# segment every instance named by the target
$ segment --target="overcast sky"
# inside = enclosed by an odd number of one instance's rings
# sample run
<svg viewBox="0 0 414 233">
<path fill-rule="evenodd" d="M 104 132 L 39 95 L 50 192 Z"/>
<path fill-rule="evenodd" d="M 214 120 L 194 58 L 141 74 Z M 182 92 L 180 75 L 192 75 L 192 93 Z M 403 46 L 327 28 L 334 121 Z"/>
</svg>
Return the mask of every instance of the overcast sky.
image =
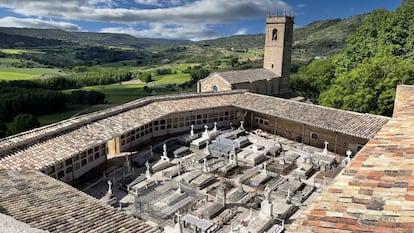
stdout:
<svg viewBox="0 0 414 233">
<path fill-rule="evenodd" d="M 385 8 L 393 11 L 402 1 L 400 0 L 264 0 L 0 0 L 0 26 L 7 27 L 52 28 L 75 31 L 126 33 L 138 37 L 148 37 L 174 39 L 186 39 L 195 40 L 210 39 L 238 34 L 255 34 L 264 32 L 266 15 L 286 12 L 295 15 L 295 27 L 301 27 L 316 20 L 338 18 L 345 18 L 355 15 L 369 12 L 377 8 Z"/>
</svg>

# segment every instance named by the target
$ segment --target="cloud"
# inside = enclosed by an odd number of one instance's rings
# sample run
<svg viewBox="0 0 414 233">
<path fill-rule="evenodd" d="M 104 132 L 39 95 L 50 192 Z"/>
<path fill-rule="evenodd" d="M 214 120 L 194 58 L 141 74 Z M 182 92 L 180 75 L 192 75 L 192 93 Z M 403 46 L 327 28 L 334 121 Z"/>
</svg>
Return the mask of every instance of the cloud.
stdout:
<svg viewBox="0 0 414 233">
<path fill-rule="evenodd" d="M 135 0 L 136 3 L 143 5 L 154 6 L 163 7 L 167 7 L 183 5 L 186 2 L 182 0 Z"/>
<path fill-rule="evenodd" d="M 201 40 L 212 39 L 219 38 L 220 34 L 211 29 L 206 26 L 201 26 L 197 24 L 189 24 L 179 25 L 156 23 L 150 24 L 148 29 L 137 30 L 137 29 L 130 27 L 122 28 L 124 27 L 119 27 L 105 28 L 101 29 L 101 32 L 114 33 L 123 33 L 131 35 L 137 37 L 158 38 L 171 39 L 184 39 L 196 41 Z"/>
<path fill-rule="evenodd" d="M 87 0 L 86 2 L 79 0 L 70 0 L 66 1 L 56 0 L 29 0 L 22 4 L 18 1 L 0 0 L 0 7 L 5 7 L 16 13 L 26 16 L 33 16 L 50 17 L 74 20 L 83 20 L 126 23 L 145 22 L 149 23 L 154 22 L 196 23 L 212 24 L 233 22 L 241 19 L 245 19 L 262 17 L 270 12 L 285 11 L 290 11 L 293 9 L 286 3 L 279 0 L 210 0 L 186 1 L 174 0 L 173 2 L 179 5 L 166 8 L 144 9 L 134 8 L 133 5 L 128 8 L 122 8 L 110 7 L 116 5 L 116 2 L 109 0 Z M 147 2 L 147 4 L 159 4 L 169 1 L 155 0 L 136 0 L 140 2 Z"/>
<path fill-rule="evenodd" d="M 224 1 L 220 0 L 134 0 L 134 1 L 122 0 L 25 0 L 23 5 L 20 1 L 0 0 L 0 7 L 8 9 L 8 11 L 27 17 L 32 17 L 51 18 L 55 20 L 71 20 L 110 23 L 117 25 L 113 27 L 107 26 L 101 31 L 127 33 L 136 36 L 172 38 L 176 38 L 196 40 L 215 38 L 221 35 L 212 29 L 214 25 L 219 25 L 228 24 L 242 20 L 262 18 L 270 12 L 290 12 L 294 8 L 282 0 L 228 0 Z M 237 32 L 240 34 L 245 33 L 248 29 Z M 146 26 L 149 28 L 143 29 L 136 26 Z"/>
<path fill-rule="evenodd" d="M 162 3 L 158 0 L 135 0 L 136 3 L 144 5 L 155 6 L 162 6 Z"/>
<path fill-rule="evenodd" d="M 238 29 L 238 31 L 232 35 L 244 35 L 248 33 L 248 29 L 246 28 L 239 28 L 241 29 Z"/>
<path fill-rule="evenodd" d="M 49 21 L 40 19 L 30 18 L 3 17 L 5 18 L 0 18 L 0 25 L 7 26 L 7 27 L 26 28 L 50 29 L 58 29 L 70 31 L 80 31 L 81 29 L 78 25 L 66 22 Z"/>
</svg>

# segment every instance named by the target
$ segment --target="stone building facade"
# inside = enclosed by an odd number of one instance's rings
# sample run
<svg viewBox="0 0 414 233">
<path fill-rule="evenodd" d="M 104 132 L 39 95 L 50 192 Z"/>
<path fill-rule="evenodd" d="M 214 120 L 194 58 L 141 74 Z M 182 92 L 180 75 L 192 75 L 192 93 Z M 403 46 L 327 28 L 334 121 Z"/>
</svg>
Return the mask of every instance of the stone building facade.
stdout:
<svg viewBox="0 0 414 233">
<path fill-rule="evenodd" d="M 269 95 L 281 95 L 289 93 L 289 84 L 291 60 L 293 27 L 294 19 L 290 16 L 268 16 L 266 20 L 266 33 L 264 51 L 264 59 L 263 68 L 238 71 L 218 72 L 212 74 L 198 82 L 197 88 L 198 92 L 211 92 L 224 91 L 238 89 L 244 89 L 254 93 Z"/>
<path fill-rule="evenodd" d="M 390 118 L 334 109 L 241 91 L 191 94 L 163 97 L 152 97 L 142 99 L 103 111 L 60 122 L 53 125 L 33 130 L 14 136 L 0 140 L 0 169 L 36 169 L 54 178 L 67 182 L 71 182 L 107 160 L 107 156 L 127 151 L 139 145 L 143 145 L 158 137 L 171 136 L 189 132 L 191 124 L 197 130 L 201 131 L 205 125 L 212 129 L 215 121 L 218 127 L 239 125 L 241 120 L 245 122 L 245 127 L 250 130 L 258 129 L 314 146 L 321 147 L 326 140 L 329 144 L 329 150 L 344 155 L 347 148 L 356 153 Z"/>
<path fill-rule="evenodd" d="M 281 79 L 272 72 L 266 69 L 247 69 L 249 70 L 236 71 L 218 72 L 211 74 L 208 78 L 198 81 L 198 92 L 206 92 L 229 91 L 235 89 L 239 89 L 248 90 L 255 93 L 267 95 L 275 95 L 280 93 Z"/>
</svg>

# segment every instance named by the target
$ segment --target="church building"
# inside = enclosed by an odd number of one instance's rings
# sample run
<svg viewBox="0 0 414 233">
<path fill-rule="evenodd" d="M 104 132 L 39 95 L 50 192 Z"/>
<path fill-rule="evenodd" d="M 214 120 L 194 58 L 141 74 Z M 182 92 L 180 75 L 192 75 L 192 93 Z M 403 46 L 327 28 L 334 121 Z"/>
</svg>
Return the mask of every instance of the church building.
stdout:
<svg viewBox="0 0 414 233">
<path fill-rule="evenodd" d="M 289 84 L 291 60 L 292 48 L 292 37 L 294 20 L 293 16 L 268 16 L 266 20 L 266 32 L 263 68 L 211 73 L 208 77 L 199 81 L 197 88 L 198 92 L 210 92 L 225 91 L 237 89 L 245 89 L 251 92 L 268 95 L 281 95 L 289 93 Z"/>
</svg>

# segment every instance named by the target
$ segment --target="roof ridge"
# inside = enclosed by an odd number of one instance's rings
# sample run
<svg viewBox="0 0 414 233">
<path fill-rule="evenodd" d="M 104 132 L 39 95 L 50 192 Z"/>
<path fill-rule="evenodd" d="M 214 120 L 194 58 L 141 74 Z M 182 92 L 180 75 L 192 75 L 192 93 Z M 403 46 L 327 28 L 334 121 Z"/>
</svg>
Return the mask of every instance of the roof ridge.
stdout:
<svg viewBox="0 0 414 233">
<path fill-rule="evenodd" d="M 296 101 L 273 96 L 266 96 L 264 97 L 271 98 L 275 98 L 280 100 L 303 105 L 313 106 L 326 109 L 332 110 L 345 112 L 354 114 L 359 115 L 370 115 L 370 116 L 382 118 L 387 119 L 391 119 L 391 117 L 384 116 L 382 115 L 378 115 L 369 113 L 353 112 L 355 111 L 346 110 L 330 107 L 325 106 L 316 104 L 312 104 Z M 261 96 L 265 96 L 260 94 L 250 92 L 242 93 L 244 94 L 249 94 Z"/>
</svg>

